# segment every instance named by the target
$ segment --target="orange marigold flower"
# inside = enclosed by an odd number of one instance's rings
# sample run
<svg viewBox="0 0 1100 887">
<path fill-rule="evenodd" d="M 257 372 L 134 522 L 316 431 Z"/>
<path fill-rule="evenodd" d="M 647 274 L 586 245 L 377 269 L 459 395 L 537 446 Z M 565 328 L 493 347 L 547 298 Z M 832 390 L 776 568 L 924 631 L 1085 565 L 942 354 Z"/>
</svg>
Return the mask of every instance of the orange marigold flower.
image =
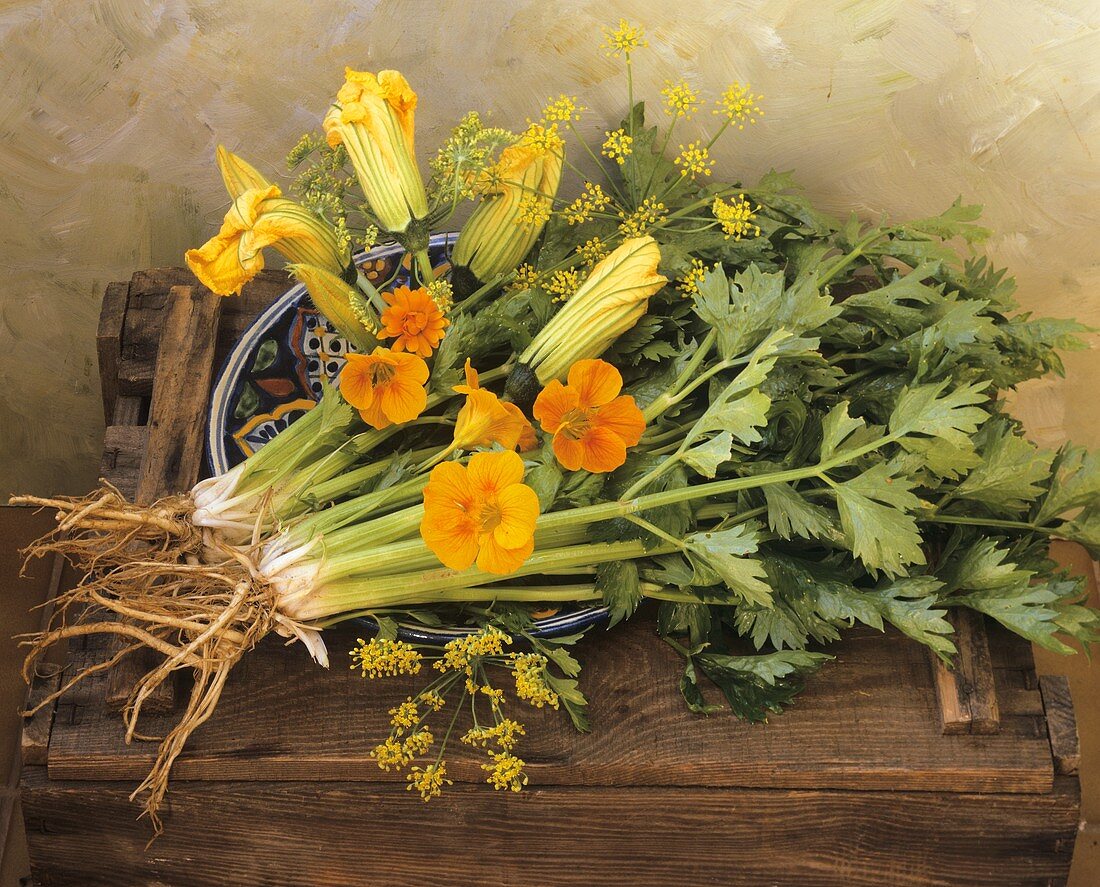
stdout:
<svg viewBox="0 0 1100 887">
<path fill-rule="evenodd" d="M 569 470 L 583 469 L 595 473 L 610 472 L 625 463 L 627 448 L 638 443 L 645 429 L 645 418 L 632 397 L 620 394 L 623 382 L 621 375 L 612 365 L 600 359 L 586 359 L 575 362 L 569 371 L 566 385 L 553 379 L 537 397 L 532 412 L 545 431 L 553 435 L 553 448 L 558 461 Z"/>
<path fill-rule="evenodd" d="M 405 286 L 398 286 L 390 293 L 384 293 L 383 297 L 388 306 L 381 314 L 382 329 L 381 338 L 397 337 L 391 348 L 395 351 L 406 351 L 428 358 L 440 342 L 449 323 L 435 302 L 424 288 L 413 290 Z"/>
<path fill-rule="evenodd" d="M 490 446 L 495 443 L 507 449 L 513 449 L 519 446 L 524 452 L 537 446 L 534 429 L 517 405 L 501 401 L 493 392 L 480 388 L 477 372 L 467 358 L 465 365 L 466 384 L 454 386 L 453 390 L 466 395 L 466 402 L 457 415 L 453 445 L 451 449 L 470 449 L 477 446 Z"/>
<path fill-rule="evenodd" d="M 534 532 L 539 510 L 538 497 L 532 489 L 523 483 L 524 467 L 522 459 L 512 451 L 476 452 L 465 466 L 458 462 L 446 462 L 434 467 L 424 491 L 424 514 L 420 529 L 421 535 L 428 547 L 446 567 L 464 571 L 476 561 L 478 568 L 486 572 L 504 574 L 515 572 L 532 553 Z"/>
<path fill-rule="evenodd" d="M 426 407 L 427 395 L 424 385 L 430 373 L 423 359 L 415 355 L 378 347 L 369 355 L 351 353 L 347 354 L 347 362 L 340 375 L 340 391 L 347 402 L 358 409 L 364 421 L 377 430 L 416 419 Z"/>
</svg>

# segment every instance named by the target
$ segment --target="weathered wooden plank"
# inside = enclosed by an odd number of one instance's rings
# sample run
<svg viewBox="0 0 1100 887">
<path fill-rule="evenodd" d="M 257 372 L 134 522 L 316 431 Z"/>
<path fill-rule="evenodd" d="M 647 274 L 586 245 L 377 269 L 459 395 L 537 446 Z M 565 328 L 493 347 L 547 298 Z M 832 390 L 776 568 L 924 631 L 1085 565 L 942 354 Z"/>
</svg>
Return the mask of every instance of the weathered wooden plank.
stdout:
<svg viewBox="0 0 1100 887">
<path fill-rule="evenodd" d="M 131 500 L 136 496 L 141 463 L 144 458 L 148 436 L 148 430 L 145 426 L 117 425 L 108 428 L 105 433 L 103 454 L 100 465 L 100 476 L 119 489 L 122 494 Z"/>
<path fill-rule="evenodd" d="M 592 734 L 577 734 L 560 712 L 522 708 L 516 713 L 529 726 L 522 750 L 534 784 L 687 785 L 1042 792 L 1050 789 L 1053 771 L 1048 741 L 1031 692 L 1019 685 L 1006 700 L 1001 732 L 993 736 L 943 736 L 935 720 L 935 694 L 922 648 L 892 633 L 856 628 L 829 649 L 838 657 L 813 678 L 792 709 L 762 725 L 746 724 L 725 713 L 701 718 L 688 713 L 676 689 L 682 664 L 672 649 L 659 642 L 644 617 L 608 633 L 595 632 L 577 651 L 585 666 L 581 684 L 591 702 Z M 386 781 L 400 777 L 380 771 L 368 753 L 388 732 L 387 711 L 418 686 L 418 678 L 366 681 L 348 668 L 354 629 L 327 632 L 333 665 L 327 673 L 312 663 L 302 649 L 285 648 L 281 639 L 269 639 L 245 657 L 226 686 L 215 717 L 194 735 L 176 766 L 175 779 L 225 779 Z M 125 746 L 118 725 L 104 710 L 101 689 L 94 678 L 65 698 L 81 708 L 80 722 L 55 730 L 50 757 L 51 776 L 68 779 L 139 779 L 149 767 L 156 748 L 147 742 Z M 1028 644 L 1004 633 L 998 636 L 995 676 L 1018 684 L 1031 659 Z M 450 765 L 455 780 L 480 782 L 484 776 L 476 753 L 458 745 Z M 162 734 L 172 722 L 153 717 L 144 732 Z M 74 659 L 74 668 L 105 654 L 89 644 L 88 659 Z M 1026 706 L 1020 714 L 1008 708 L 1009 702 Z"/>
<path fill-rule="evenodd" d="M 948 735 L 964 733 L 989 734 L 998 732 L 1000 718 L 989 648 L 983 615 L 960 608 L 951 611 L 947 617 L 955 629 L 954 640 L 957 650 L 953 665 L 949 666 L 933 653 L 928 651 L 937 697 L 937 715 L 943 732 Z"/>
<path fill-rule="evenodd" d="M 1057 773 L 1065 775 L 1077 774 L 1080 764 L 1080 748 L 1076 720 L 1073 708 L 1068 678 L 1060 675 L 1044 675 L 1039 677 L 1039 685 L 1042 695 L 1055 769 Z"/>
<path fill-rule="evenodd" d="M 121 341 L 128 298 L 129 285 L 124 282 L 112 282 L 107 285 L 102 304 L 96 338 L 101 391 L 104 410 L 105 424 L 110 425 L 114 414 L 115 402 L 118 395 L 118 380 L 119 362 L 121 358 Z"/>
<path fill-rule="evenodd" d="M 202 456 L 207 403 L 213 372 L 214 349 L 222 298 L 201 287 L 172 287 L 160 339 L 158 372 L 154 386 L 148 424 L 149 435 L 137 492 L 138 502 L 149 502 L 168 493 L 188 490 L 198 479 Z"/>
<path fill-rule="evenodd" d="M 46 765 L 48 758 L 48 750 L 54 715 L 54 706 L 50 705 L 45 707 L 34 715 L 24 718 L 20 749 L 23 766 Z M 28 691 L 24 711 L 30 711 L 50 695 L 58 690 L 61 684 L 61 668 L 57 667 L 51 673 L 37 676 L 33 679 Z"/>
<path fill-rule="evenodd" d="M 241 887 L 286 883 L 333 887 L 349 884 L 576 885 L 760 884 L 839 885 L 976 885 L 1041 884 L 1067 876 L 1077 828 L 1079 799 L 1076 780 L 1061 777 L 1048 795 L 680 788 L 616 788 L 558 787 L 515 794 L 457 785 L 426 805 L 397 785 L 373 786 L 351 783 L 174 782 L 165 817 L 167 831 L 146 851 L 148 825 L 135 819 L 128 784 L 55 782 L 34 769 L 24 777 L 23 804 L 36 879 L 43 885 L 171 884 L 180 887 L 229 883 Z"/>
</svg>

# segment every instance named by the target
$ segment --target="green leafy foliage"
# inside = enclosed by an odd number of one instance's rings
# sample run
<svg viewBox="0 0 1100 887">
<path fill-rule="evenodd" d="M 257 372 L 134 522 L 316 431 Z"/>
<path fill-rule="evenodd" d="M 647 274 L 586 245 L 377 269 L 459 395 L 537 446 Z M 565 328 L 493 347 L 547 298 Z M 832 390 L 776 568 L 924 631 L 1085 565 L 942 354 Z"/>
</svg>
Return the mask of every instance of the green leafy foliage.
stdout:
<svg viewBox="0 0 1100 887">
<path fill-rule="evenodd" d="M 609 609 L 609 627 L 631 616 L 643 598 L 637 562 L 629 560 L 602 563 L 597 569 L 596 590 L 602 594 L 604 603 Z"/>
<path fill-rule="evenodd" d="M 779 713 L 802 688 L 804 676 L 813 672 L 832 657 L 822 653 L 802 650 L 789 650 L 748 656 L 735 656 L 704 652 L 693 657 L 695 664 L 721 691 L 730 707 L 738 716 L 750 721 L 765 721 L 770 713 Z"/>
</svg>

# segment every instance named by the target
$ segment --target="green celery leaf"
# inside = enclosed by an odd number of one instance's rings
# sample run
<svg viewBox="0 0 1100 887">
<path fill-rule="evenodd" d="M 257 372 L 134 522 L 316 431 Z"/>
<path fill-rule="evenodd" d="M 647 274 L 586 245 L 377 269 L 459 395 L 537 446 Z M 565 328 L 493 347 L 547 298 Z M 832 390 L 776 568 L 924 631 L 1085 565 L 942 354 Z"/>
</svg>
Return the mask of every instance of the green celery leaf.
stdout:
<svg viewBox="0 0 1100 887">
<path fill-rule="evenodd" d="M 700 474 L 709 478 L 714 478 L 720 465 L 731 458 L 733 441 L 733 436 L 729 431 L 725 431 L 702 444 L 686 451 L 682 456 L 682 460 Z"/>
<path fill-rule="evenodd" d="M 923 576 L 895 580 L 869 593 L 883 619 L 911 638 L 929 647 L 947 662 L 955 652 L 955 647 L 950 637 L 955 630 L 944 617 L 947 611 L 939 606 L 938 591 L 943 584 L 933 577 Z"/>
<path fill-rule="evenodd" d="M 961 449 L 972 447 L 971 437 L 988 416 L 987 412 L 975 405 L 989 400 L 984 392 L 988 383 L 982 382 L 964 385 L 944 393 L 949 384 L 949 379 L 940 382 L 904 388 L 890 416 L 889 427 L 891 433 L 897 435 L 911 435 L 917 433 L 939 439 Z"/>
<path fill-rule="evenodd" d="M 604 603 L 609 609 L 610 619 L 608 628 L 633 615 L 643 596 L 639 577 L 638 566 L 634 559 L 603 563 L 597 568 L 595 588 L 602 594 Z"/>
<path fill-rule="evenodd" d="M 826 508 L 808 501 L 787 483 L 766 484 L 762 490 L 767 504 L 769 528 L 782 538 L 788 540 L 794 537 L 823 539 L 840 543 L 843 538 L 836 522 L 834 513 Z"/>
<path fill-rule="evenodd" d="M 765 721 L 769 713 L 778 713 L 801 691 L 804 677 L 832 658 L 826 654 L 799 650 L 788 650 L 747 656 L 734 656 L 705 652 L 693 657 L 700 669 L 722 692 L 734 713 L 748 721 Z"/>
<path fill-rule="evenodd" d="M 982 460 L 956 488 L 954 495 L 1008 511 L 1022 511 L 1044 491 L 1040 484 L 1049 477 L 1054 453 L 1042 451 L 1014 431 L 1013 425 L 1001 418 L 985 423 L 978 435 L 978 444 Z"/>
<path fill-rule="evenodd" d="M 878 463 L 854 478 L 834 486 L 844 535 L 849 548 L 870 570 L 881 570 L 891 576 L 905 575 L 907 564 L 925 564 L 925 557 L 921 544 L 921 537 L 914 517 L 908 513 L 920 507 L 920 500 L 911 492 L 912 484 L 906 477 L 897 475 L 892 467 L 884 463 Z"/>
<path fill-rule="evenodd" d="M 766 581 L 766 571 L 759 560 L 747 556 L 757 551 L 759 523 L 747 522 L 727 529 L 694 533 L 684 539 L 685 551 L 697 569 L 702 566 L 714 572 L 730 591 L 747 601 L 767 606 L 771 601 L 771 589 Z"/>
<path fill-rule="evenodd" d="M 1035 522 L 1042 524 L 1073 509 L 1100 502 L 1100 453 L 1090 453 L 1083 448 L 1067 444 L 1060 449 L 1052 465 L 1052 476 L 1048 493 L 1044 498 L 1036 515 Z"/>
</svg>

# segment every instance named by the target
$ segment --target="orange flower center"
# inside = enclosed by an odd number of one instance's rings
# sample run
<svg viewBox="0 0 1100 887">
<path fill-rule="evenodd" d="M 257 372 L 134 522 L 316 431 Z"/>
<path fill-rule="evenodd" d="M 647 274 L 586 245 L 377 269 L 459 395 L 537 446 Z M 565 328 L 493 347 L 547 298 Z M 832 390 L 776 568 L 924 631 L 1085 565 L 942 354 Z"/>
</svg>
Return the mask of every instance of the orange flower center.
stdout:
<svg viewBox="0 0 1100 887">
<path fill-rule="evenodd" d="M 393 379 L 396 374 L 396 370 L 394 366 L 387 363 L 380 362 L 375 364 L 371 367 L 372 381 L 374 385 L 378 385 L 386 383 Z"/>
<path fill-rule="evenodd" d="M 421 311 L 407 311 L 402 320 L 402 327 L 406 335 L 418 335 L 428 326 L 426 313 Z"/>
<path fill-rule="evenodd" d="M 498 504 L 494 501 L 486 501 L 481 506 L 478 518 L 481 533 L 490 533 L 502 522 L 502 513 Z"/>
<path fill-rule="evenodd" d="M 593 419 L 597 411 L 594 407 L 586 409 L 578 407 L 569 410 L 563 415 L 558 433 L 572 440 L 579 440 L 589 431 Z"/>
</svg>

